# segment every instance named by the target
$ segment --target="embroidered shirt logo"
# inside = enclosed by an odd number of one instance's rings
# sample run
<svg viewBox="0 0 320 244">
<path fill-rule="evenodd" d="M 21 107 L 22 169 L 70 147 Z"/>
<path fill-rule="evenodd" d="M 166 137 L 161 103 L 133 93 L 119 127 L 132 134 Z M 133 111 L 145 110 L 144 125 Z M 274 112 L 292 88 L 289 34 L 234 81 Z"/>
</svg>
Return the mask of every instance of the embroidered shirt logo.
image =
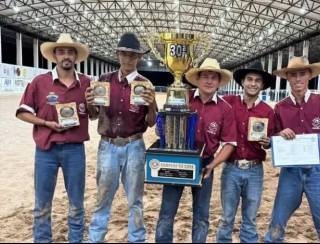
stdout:
<svg viewBox="0 0 320 244">
<path fill-rule="evenodd" d="M 58 102 L 59 96 L 54 93 L 55 92 L 50 92 L 48 96 L 47 97 L 47 103 L 50 105 L 56 105 Z"/>
<path fill-rule="evenodd" d="M 312 129 L 316 129 L 316 130 L 320 129 L 320 117 L 315 117 L 317 118 L 314 118 L 312 122 L 312 127 L 313 125 Z"/>
<path fill-rule="evenodd" d="M 217 132 L 219 127 L 218 123 L 214 121 L 213 123 L 212 121 L 208 127 L 207 133 L 214 134 L 218 133 Z"/>
</svg>

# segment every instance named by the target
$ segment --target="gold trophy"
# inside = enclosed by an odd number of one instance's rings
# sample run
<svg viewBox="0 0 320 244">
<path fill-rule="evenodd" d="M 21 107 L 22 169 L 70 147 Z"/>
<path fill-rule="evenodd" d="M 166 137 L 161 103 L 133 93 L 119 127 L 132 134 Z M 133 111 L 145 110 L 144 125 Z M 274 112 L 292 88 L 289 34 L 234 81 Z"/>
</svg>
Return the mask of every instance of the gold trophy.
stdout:
<svg viewBox="0 0 320 244">
<path fill-rule="evenodd" d="M 205 34 L 196 34 L 174 33 L 162 33 L 156 34 L 147 39 L 149 45 L 156 58 L 166 65 L 174 77 L 174 82 L 168 89 L 166 102 L 163 108 L 167 111 L 177 110 L 179 111 L 188 110 L 188 92 L 186 86 L 182 82 L 183 74 L 189 70 L 192 66 L 196 66 L 207 54 L 210 46 L 208 36 Z M 196 59 L 194 54 L 198 45 L 201 43 L 203 46 L 204 51 Z M 162 57 L 155 44 L 159 42 L 164 45 L 164 58 Z"/>
<path fill-rule="evenodd" d="M 155 34 L 147 40 L 152 51 L 159 60 L 166 65 L 174 77 L 174 83 L 168 88 L 166 102 L 163 109 L 157 115 L 157 129 L 160 139 L 149 148 L 146 153 L 146 183 L 172 184 L 201 186 L 202 174 L 201 158 L 204 147 L 195 143 L 196 128 L 198 116 L 197 113 L 189 110 L 189 95 L 187 87 L 182 82 L 182 78 L 185 72 L 190 68 L 197 65 L 207 54 L 210 46 L 208 36 L 205 34 L 164 33 Z M 196 52 L 201 54 L 195 57 Z M 161 49 L 158 45 L 162 45 Z M 159 53 L 163 53 L 163 57 Z"/>
</svg>

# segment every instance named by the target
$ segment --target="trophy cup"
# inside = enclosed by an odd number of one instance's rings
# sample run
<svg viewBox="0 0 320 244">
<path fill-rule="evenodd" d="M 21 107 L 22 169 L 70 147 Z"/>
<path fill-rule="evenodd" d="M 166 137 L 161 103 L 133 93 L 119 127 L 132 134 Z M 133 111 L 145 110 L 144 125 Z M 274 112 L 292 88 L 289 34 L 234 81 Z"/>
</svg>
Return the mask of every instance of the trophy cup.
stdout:
<svg viewBox="0 0 320 244">
<path fill-rule="evenodd" d="M 187 87 L 182 82 L 183 74 L 188 71 L 191 67 L 196 66 L 207 54 L 210 46 L 208 36 L 204 34 L 164 33 L 154 35 L 147 39 L 149 45 L 156 58 L 165 64 L 174 77 L 174 83 L 168 88 L 166 102 L 163 109 L 157 114 L 157 128 L 159 133 L 160 139 L 149 148 L 146 153 L 146 183 L 172 184 L 191 185 L 197 186 L 201 185 L 201 158 L 202 148 L 196 148 L 195 143 L 195 134 L 197 118 L 197 113 L 190 111 L 188 107 L 189 97 L 189 93 Z M 164 46 L 164 57 L 162 57 L 156 46 L 157 42 Z M 201 43 L 203 46 L 202 54 L 195 58 L 195 53 Z"/>
</svg>

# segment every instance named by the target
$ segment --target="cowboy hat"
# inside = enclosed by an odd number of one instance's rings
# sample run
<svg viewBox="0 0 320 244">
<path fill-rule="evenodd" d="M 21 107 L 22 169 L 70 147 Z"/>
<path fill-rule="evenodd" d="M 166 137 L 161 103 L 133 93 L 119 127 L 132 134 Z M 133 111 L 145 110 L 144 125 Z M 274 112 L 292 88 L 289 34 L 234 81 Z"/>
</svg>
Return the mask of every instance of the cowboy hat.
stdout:
<svg viewBox="0 0 320 244">
<path fill-rule="evenodd" d="M 313 78 L 319 75 L 320 73 L 320 63 L 316 63 L 310 64 L 308 59 L 304 56 L 300 57 L 292 57 L 289 61 L 287 68 L 279 69 L 280 70 L 276 70 L 272 73 L 282 78 L 287 79 L 287 73 L 301 70 L 309 69 L 311 72 L 311 78 Z"/>
<path fill-rule="evenodd" d="M 41 53 L 47 60 L 51 62 L 56 63 L 56 60 L 54 56 L 54 49 L 58 47 L 70 47 L 75 48 L 77 52 L 77 56 L 76 63 L 79 63 L 87 59 L 89 55 L 89 50 L 88 46 L 80 43 L 74 42 L 71 37 L 70 34 L 65 33 L 61 33 L 63 34 L 60 34 L 59 39 L 55 42 L 47 42 L 43 43 L 40 47 Z"/>
<path fill-rule="evenodd" d="M 188 81 L 193 85 L 198 86 L 198 84 L 199 72 L 208 71 L 210 71 L 215 72 L 220 74 L 220 87 L 225 86 L 232 78 L 232 73 L 229 71 L 225 69 L 221 69 L 219 64 L 216 59 L 208 58 L 206 58 L 199 68 L 193 68 L 188 71 L 185 76 Z"/>
<path fill-rule="evenodd" d="M 134 33 L 127 32 L 122 35 L 119 41 L 118 45 L 116 49 L 118 51 L 127 51 L 141 54 L 145 54 L 149 52 L 151 50 L 144 51 L 146 50 L 142 50 L 140 43 L 137 37 Z"/>
<path fill-rule="evenodd" d="M 264 71 L 262 65 L 260 61 L 258 61 L 254 63 L 247 68 L 243 69 L 239 69 L 234 72 L 234 78 L 237 83 L 241 86 L 242 86 L 242 82 L 247 74 L 250 73 L 260 74 L 262 77 L 264 85 L 263 90 L 267 89 L 268 88 L 273 84 L 275 83 L 276 79 L 276 77 L 275 76 Z"/>
</svg>

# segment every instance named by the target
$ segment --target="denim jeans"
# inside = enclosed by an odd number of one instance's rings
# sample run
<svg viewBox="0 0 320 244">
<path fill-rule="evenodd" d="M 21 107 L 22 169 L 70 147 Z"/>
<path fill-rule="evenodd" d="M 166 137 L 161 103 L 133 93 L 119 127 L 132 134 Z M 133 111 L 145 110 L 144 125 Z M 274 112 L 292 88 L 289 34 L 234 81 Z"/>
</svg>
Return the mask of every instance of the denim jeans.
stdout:
<svg viewBox="0 0 320 244">
<path fill-rule="evenodd" d="M 235 217 L 237 212 L 238 206 L 241 198 L 242 202 L 241 205 L 242 219 L 240 231 L 240 239 L 241 243 L 257 243 L 258 237 L 256 226 L 256 220 L 257 212 L 260 206 L 263 187 L 263 165 L 256 165 L 246 169 L 240 169 L 235 164 L 227 163 L 224 167 L 221 177 L 221 202 L 223 211 L 222 216 L 219 222 L 216 238 L 217 243 L 231 243 Z"/>
<path fill-rule="evenodd" d="M 52 202 L 56 185 L 59 166 L 61 167 L 63 173 L 65 186 L 69 200 L 69 210 L 68 219 L 69 233 L 68 238 L 70 243 L 77 243 L 82 242 L 84 227 L 84 206 L 85 170 L 85 152 L 83 143 L 77 144 L 68 144 L 54 145 L 51 149 L 47 150 L 36 149 L 35 158 L 35 201 L 33 234 L 35 243 L 43 243 L 52 242 L 51 218 Z"/>
<path fill-rule="evenodd" d="M 212 192 L 213 174 L 211 176 L 202 182 L 202 187 L 192 187 L 193 205 L 193 213 L 192 236 L 192 243 L 205 243 L 207 238 L 209 223 L 209 213 L 211 194 Z M 172 243 L 173 239 L 173 229 L 174 219 L 178 209 L 180 199 L 184 190 L 184 186 L 177 186 L 165 185 L 164 187 L 163 185 L 162 203 L 156 230 L 155 242 L 160 243 Z M 202 161 L 204 166 L 208 164 L 213 158 Z"/>
<path fill-rule="evenodd" d="M 96 206 L 89 229 L 89 242 L 94 243 L 99 242 L 103 242 L 108 228 L 108 224 L 110 217 L 110 211 L 115 194 L 119 186 L 120 177 L 125 190 L 128 202 L 129 215 L 128 226 L 128 242 L 144 242 L 146 238 L 146 233 L 143 216 L 143 201 L 145 169 L 144 170 L 145 158 L 145 145 L 143 139 L 142 139 L 131 142 L 124 146 L 117 146 L 108 142 L 101 140 L 99 145 L 97 165 L 97 187 L 98 189 Z"/>
<path fill-rule="evenodd" d="M 265 242 L 283 242 L 287 223 L 290 217 L 294 212 L 301 205 L 303 193 L 306 195 L 311 211 L 312 216 L 316 230 L 320 240 L 320 166 L 314 166 L 309 168 L 292 167 L 286 168 L 282 168 L 281 170 L 277 192 L 272 214 L 272 219 L 267 233 L 265 237 Z"/>
</svg>

